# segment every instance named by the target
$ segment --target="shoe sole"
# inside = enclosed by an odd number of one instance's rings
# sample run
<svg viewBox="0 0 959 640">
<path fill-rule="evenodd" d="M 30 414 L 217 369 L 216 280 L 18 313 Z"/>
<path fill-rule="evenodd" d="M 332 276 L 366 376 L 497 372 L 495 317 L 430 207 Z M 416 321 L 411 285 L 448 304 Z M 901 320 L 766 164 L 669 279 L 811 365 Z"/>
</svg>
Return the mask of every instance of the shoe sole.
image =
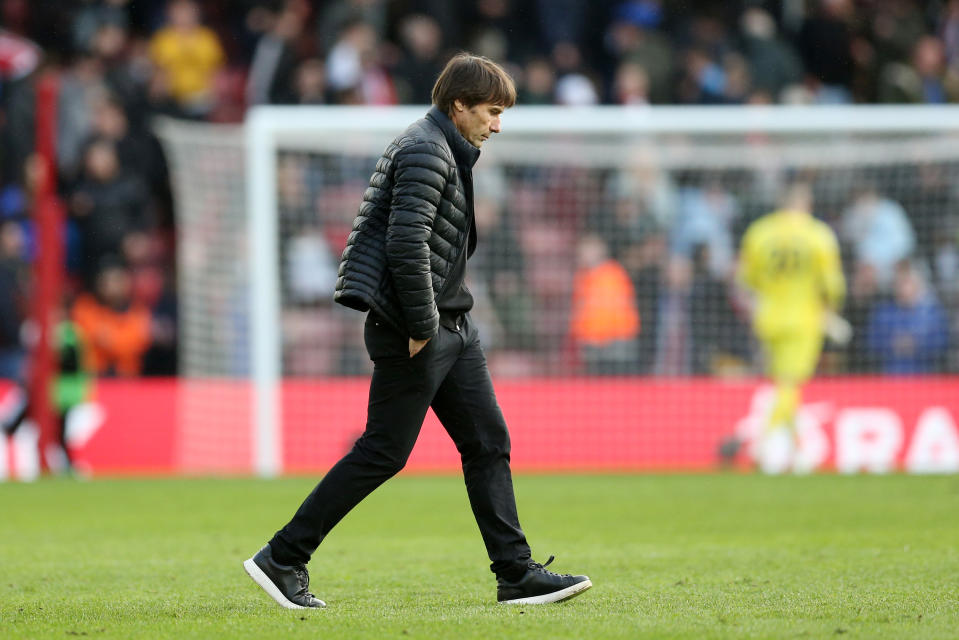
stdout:
<svg viewBox="0 0 959 640">
<path fill-rule="evenodd" d="M 243 562 L 243 566 L 246 572 L 255 583 L 259 586 L 273 599 L 281 606 L 288 609 L 310 609 L 326 607 L 326 603 L 320 600 L 322 607 L 306 607 L 295 603 L 287 599 L 259 566 L 251 558 Z"/>
<path fill-rule="evenodd" d="M 578 595 L 592 587 L 592 582 L 588 579 L 564 589 L 554 592 L 537 596 L 501 601 L 498 604 L 547 604 L 567 600 Z"/>
</svg>

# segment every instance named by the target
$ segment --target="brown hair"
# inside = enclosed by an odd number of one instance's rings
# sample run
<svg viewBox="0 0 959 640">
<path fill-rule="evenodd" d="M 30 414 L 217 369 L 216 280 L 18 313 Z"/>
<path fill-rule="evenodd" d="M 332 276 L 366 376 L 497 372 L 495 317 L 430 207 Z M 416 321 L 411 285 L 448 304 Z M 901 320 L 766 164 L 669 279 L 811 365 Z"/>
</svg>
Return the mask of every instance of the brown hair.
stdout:
<svg viewBox="0 0 959 640">
<path fill-rule="evenodd" d="M 451 59 L 439 76 L 432 90 L 432 103 L 448 115 L 455 100 L 459 100 L 469 107 L 484 103 L 494 104 L 508 108 L 514 106 L 516 99 L 516 90 L 513 80 L 503 68 L 488 58 L 467 53 L 459 53 Z"/>
</svg>

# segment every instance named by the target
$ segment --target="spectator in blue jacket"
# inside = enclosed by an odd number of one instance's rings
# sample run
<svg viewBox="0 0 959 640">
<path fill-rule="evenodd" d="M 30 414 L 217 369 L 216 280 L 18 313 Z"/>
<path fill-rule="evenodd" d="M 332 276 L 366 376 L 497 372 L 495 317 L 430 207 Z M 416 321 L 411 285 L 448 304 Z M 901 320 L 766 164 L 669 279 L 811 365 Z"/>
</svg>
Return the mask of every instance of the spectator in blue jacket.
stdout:
<svg viewBox="0 0 959 640">
<path fill-rule="evenodd" d="M 949 341 L 949 327 L 946 313 L 917 268 L 911 262 L 903 261 L 897 265 L 894 278 L 892 299 L 877 304 L 872 314 L 867 329 L 867 346 L 884 374 L 911 374 L 930 373 L 941 370 Z"/>
</svg>

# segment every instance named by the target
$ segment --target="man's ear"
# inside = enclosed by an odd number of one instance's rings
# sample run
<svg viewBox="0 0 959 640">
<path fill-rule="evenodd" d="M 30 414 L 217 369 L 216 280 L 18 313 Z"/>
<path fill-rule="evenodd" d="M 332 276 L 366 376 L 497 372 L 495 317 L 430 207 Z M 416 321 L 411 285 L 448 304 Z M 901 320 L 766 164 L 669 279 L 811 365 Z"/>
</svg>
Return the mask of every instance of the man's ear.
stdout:
<svg viewBox="0 0 959 640">
<path fill-rule="evenodd" d="M 465 106 L 461 100 L 457 99 L 455 99 L 453 103 L 453 108 L 455 111 L 459 111 L 461 112 L 465 110 Z"/>
</svg>

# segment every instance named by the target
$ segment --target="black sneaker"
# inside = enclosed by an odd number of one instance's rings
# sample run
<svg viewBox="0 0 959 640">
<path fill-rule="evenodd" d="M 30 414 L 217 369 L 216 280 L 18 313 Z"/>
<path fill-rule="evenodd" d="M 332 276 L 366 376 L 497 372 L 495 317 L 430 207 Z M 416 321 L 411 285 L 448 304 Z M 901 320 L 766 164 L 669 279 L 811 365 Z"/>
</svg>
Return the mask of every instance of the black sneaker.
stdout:
<svg viewBox="0 0 959 640">
<path fill-rule="evenodd" d="M 250 559 L 244 561 L 243 566 L 250 577 L 271 597 L 280 605 L 289 609 L 322 608 L 327 604 L 308 591 L 309 583 L 308 571 L 304 565 L 282 565 L 273 560 L 271 547 L 266 545 Z"/>
<path fill-rule="evenodd" d="M 720 464 L 725 467 L 733 465 L 737 456 L 743 447 L 743 442 L 739 440 L 736 436 L 729 436 L 720 441 L 717 452 Z"/>
<path fill-rule="evenodd" d="M 554 559 L 552 555 L 544 565 L 529 560 L 527 572 L 516 582 L 509 582 L 501 578 L 497 582 L 497 601 L 502 604 L 544 604 L 562 601 L 573 597 L 592 587 L 592 583 L 586 575 L 557 574 L 545 569 Z"/>
</svg>

